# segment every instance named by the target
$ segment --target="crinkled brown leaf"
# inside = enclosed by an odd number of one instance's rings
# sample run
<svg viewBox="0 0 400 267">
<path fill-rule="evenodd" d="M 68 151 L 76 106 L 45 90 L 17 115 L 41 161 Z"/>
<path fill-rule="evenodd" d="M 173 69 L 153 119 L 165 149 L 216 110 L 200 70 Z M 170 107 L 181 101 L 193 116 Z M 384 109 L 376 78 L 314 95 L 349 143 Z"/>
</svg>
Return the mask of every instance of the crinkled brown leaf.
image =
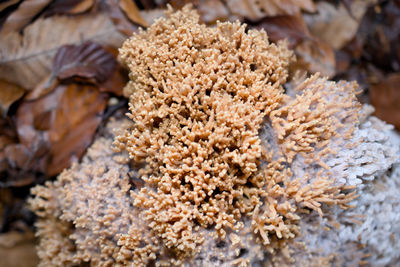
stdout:
<svg viewBox="0 0 400 267">
<path fill-rule="evenodd" d="M 2 29 L 0 34 L 4 35 L 11 32 L 21 30 L 25 26 L 42 10 L 52 1 L 50 0 L 26 0 L 21 3 L 16 11 L 15 11 L 8 17 L 3 25 Z"/>
<path fill-rule="evenodd" d="M 261 19 L 265 17 L 269 17 L 283 15 L 292 15 L 298 13 L 302 10 L 310 12 L 314 12 L 316 9 L 314 4 L 312 0 L 226 0 L 226 3 L 232 13 L 241 17 L 243 17 L 252 21 L 256 21 Z"/>
<path fill-rule="evenodd" d="M 63 14 L 74 15 L 83 13 L 88 11 L 94 6 L 95 2 L 95 0 L 67 0 L 69 1 L 61 0 L 54 0 L 46 9 L 44 12 L 44 17 L 52 16 L 56 14 Z"/>
<path fill-rule="evenodd" d="M 59 85 L 60 81 L 73 79 L 74 81 L 88 83 L 98 86 L 99 91 L 112 93 L 116 95 L 121 95 L 123 88 L 127 82 L 128 76 L 126 71 L 116 60 L 118 52 L 115 48 L 110 47 L 104 48 L 99 44 L 88 41 L 80 45 L 69 45 L 61 47 L 54 58 L 54 62 L 51 74 L 36 86 L 36 88 L 28 93 L 24 100 L 34 100 L 43 96 L 51 92 Z"/>
<path fill-rule="evenodd" d="M 69 84 L 71 85 L 59 85 L 50 93 L 40 98 L 30 101 L 25 101 L 19 106 L 16 117 L 18 135 L 21 142 L 33 154 L 37 154 L 41 150 L 46 150 L 38 154 L 42 155 L 37 164 L 37 169 L 51 176 L 57 174 L 63 169 L 82 156 L 85 150 L 91 142 L 96 129 L 101 121 L 101 116 L 106 104 L 107 96 L 99 91 L 96 87 L 87 85 Z"/>
<path fill-rule="evenodd" d="M 52 71 L 55 76 L 62 80 L 78 77 L 87 81 L 98 84 L 103 82 L 108 79 L 115 69 L 117 64 L 115 57 L 110 53 L 105 50 L 102 46 L 96 43 L 88 41 L 80 45 L 67 45 L 60 48 L 57 53 L 54 59 L 54 63 Z"/>
<path fill-rule="evenodd" d="M 0 116 L 5 116 L 7 113 L 9 108 L 14 102 L 22 97 L 25 91 L 25 90 L 14 84 L 1 80 L 0 81 Z"/>
<path fill-rule="evenodd" d="M 313 38 L 310 33 L 305 22 L 304 21 L 302 16 L 299 12 L 298 14 L 272 17 L 263 19 L 257 27 L 265 29 L 270 39 L 275 42 L 282 39 L 287 39 L 291 48 L 295 47 L 299 43 Z"/>
<path fill-rule="evenodd" d="M 101 44 L 109 45 L 115 47 L 119 47 L 126 38 L 116 31 L 115 27 L 106 14 L 98 13 L 95 14 L 87 14 L 70 17 L 64 16 L 55 16 L 44 19 L 39 19 L 25 28 L 23 36 L 16 33 L 11 33 L 5 36 L 0 37 L 0 78 L 17 84 L 23 88 L 31 90 L 49 74 L 52 67 L 53 58 L 58 49 L 63 45 L 81 43 L 87 40 L 95 41 Z"/>
<path fill-rule="evenodd" d="M 394 125 L 398 129 L 400 129 L 400 73 L 395 73 L 390 75 L 380 82 L 371 88 L 369 93 L 370 99 L 371 104 L 375 107 L 375 115 L 381 119 L 385 121 Z"/>
<path fill-rule="evenodd" d="M 138 8 L 133 0 L 119 0 L 119 6 L 123 11 L 128 18 L 134 23 L 135 23 L 144 27 L 148 27 L 149 25 L 146 20 L 144 20 L 140 13 L 139 8 Z"/>
<path fill-rule="evenodd" d="M 135 33 L 138 29 L 138 27 L 129 21 L 122 11 L 119 7 L 119 1 L 117 0 L 106 0 L 107 7 L 107 11 L 117 30 L 127 36 L 131 36 L 134 31 Z"/>
</svg>

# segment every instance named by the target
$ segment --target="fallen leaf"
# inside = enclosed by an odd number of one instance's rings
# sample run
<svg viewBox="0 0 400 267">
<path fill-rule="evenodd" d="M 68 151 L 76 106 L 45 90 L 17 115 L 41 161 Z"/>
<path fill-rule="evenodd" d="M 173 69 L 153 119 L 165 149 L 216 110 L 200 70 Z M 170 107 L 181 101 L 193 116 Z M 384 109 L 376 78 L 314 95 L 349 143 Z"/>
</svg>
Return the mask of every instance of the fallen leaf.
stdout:
<svg viewBox="0 0 400 267">
<path fill-rule="evenodd" d="M 11 248 L 19 244 L 29 240 L 33 240 L 34 238 L 34 233 L 30 231 L 25 232 L 23 233 L 15 231 L 11 231 L 9 232 L 0 234 L 0 248 Z"/>
<path fill-rule="evenodd" d="M 126 36 L 130 36 L 139 29 L 138 28 L 138 27 L 127 19 L 123 12 L 119 7 L 119 1 L 117 0 L 106 0 L 105 2 L 107 5 L 107 9 L 106 9 L 109 15 L 117 30 Z"/>
<path fill-rule="evenodd" d="M 4 267 L 34 267 L 38 265 L 39 261 L 38 257 L 36 253 L 36 244 L 33 232 L 29 231 L 24 233 L 14 231 L 6 233 L 0 235 L 0 257 L 2 261 L 1 265 Z"/>
<path fill-rule="evenodd" d="M 379 118 L 389 123 L 394 125 L 398 129 L 400 129 L 400 73 L 395 73 L 390 75 L 381 81 L 377 84 L 371 87 L 369 91 L 369 95 L 371 104 L 375 107 L 375 115 Z"/>
<path fill-rule="evenodd" d="M 334 5 L 327 2 L 319 2 L 316 4 L 318 12 L 314 14 L 305 14 L 304 18 L 312 34 L 322 40 L 330 44 L 335 49 L 341 49 L 347 43 L 354 38 L 362 18 L 369 6 L 378 0 L 353 0 L 350 6 L 346 8 L 345 3 L 339 3 L 338 5 Z"/>
<path fill-rule="evenodd" d="M 298 58 L 299 63 L 304 65 L 311 73 L 315 73 L 319 72 L 324 76 L 331 78 L 335 75 L 336 66 L 336 62 L 335 55 L 334 51 L 330 45 L 322 41 L 315 39 L 316 40 L 302 42 L 296 46 L 295 51 Z"/>
<path fill-rule="evenodd" d="M 67 0 L 69 1 L 61 0 L 54 0 L 46 9 L 43 14 L 45 17 L 52 16 L 56 14 L 65 14 L 74 15 L 83 13 L 88 11 L 94 6 L 95 2 L 95 0 Z"/>
<path fill-rule="evenodd" d="M 257 28 L 263 28 L 267 32 L 269 39 L 275 42 L 282 39 L 286 39 L 289 41 L 289 45 L 292 49 L 298 44 L 304 41 L 313 39 L 309 31 L 307 26 L 302 17 L 301 12 L 293 15 L 287 15 L 272 17 L 268 17 L 262 20 L 257 26 Z"/>
<path fill-rule="evenodd" d="M 75 161 L 79 159 L 90 144 L 97 127 L 101 121 L 101 117 L 107 101 L 107 95 L 100 92 L 95 86 L 74 84 L 64 85 L 60 84 L 52 92 L 32 101 L 23 101 L 17 110 L 16 119 L 17 130 L 20 142 L 33 154 L 39 154 L 43 156 L 38 161 L 37 166 L 38 170 L 43 172 L 50 176 L 55 175 Z M 40 148 L 46 151 L 39 153 Z"/>
<path fill-rule="evenodd" d="M 400 71 L 400 1 L 380 1 L 378 5 L 372 6 L 368 9 L 360 25 L 357 35 L 364 45 L 363 52 L 363 58 L 368 61 L 373 63 L 378 67 L 389 72 L 396 72 Z"/>
<path fill-rule="evenodd" d="M 157 18 L 164 17 L 165 15 L 166 9 L 162 9 L 156 8 L 157 9 L 145 10 L 140 10 L 140 13 L 144 20 L 146 20 L 147 24 L 149 25 L 153 24 L 153 23 Z"/>
<path fill-rule="evenodd" d="M 318 39 L 310 33 L 306 24 L 303 19 L 301 13 L 296 13 L 298 14 L 273 17 L 263 19 L 257 27 L 265 29 L 270 39 L 275 42 L 282 39 L 287 39 L 289 43 L 289 47 L 294 50 L 297 57 L 297 62 L 291 65 L 292 71 L 296 71 L 298 69 L 307 70 L 311 73 L 319 72 L 328 77 L 332 77 L 335 73 L 335 54 L 330 45 Z"/>
<path fill-rule="evenodd" d="M 7 1 L 7 0 L 5 1 L 0 3 L 0 12 L 7 8 L 8 7 L 16 4 L 20 1 L 18 0 L 9 0 Z"/>
<path fill-rule="evenodd" d="M 146 10 L 156 9 L 158 6 L 164 4 L 163 1 L 146 0 L 138 0 L 140 3 L 144 8 Z"/>
<path fill-rule="evenodd" d="M 198 9 L 199 13 L 203 22 L 208 23 L 214 23 L 218 20 L 223 21 L 227 20 L 230 14 L 226 6 L 219 0 L 203 0 L 200 5 L 199 3 Z"/>
<path fill-rule="evenodd" d="M 146 20 L 143 19 L 138 8 L 133 0 L 120 0 L 119 2 L 119 6 L 123 11 L 128 18 L 134 23 L 135 23 L 144 27 L 148 27 L 149 25 Z"/>
<path fill-rule="evenodd" d="M 121 96 L 123 91 L 124 86 L 125 87 L 129 80 L 128 70 L 122 66 L 119 62 L 116 62 L 116 67 L 115 67 L 113 72 L 112 73 L 105 82 L 99 85 L 98 84 L 98 89 L 102 92 L 112 93 L 113 94 L 117 96 Z M 116 58 L 118 57 L 118 49 L 117 49 L 113 47 L 104 47 L 104 49 L 110 53 Z"/>
<path fill-rule="evenodd" d="M 31 101 L 37 99 L 46 95 L 50 93 L 59 85 L 59 81 L 54 75 L 50 74 L 45 79 L 36 86 L 34 90 L 29 91 L 29 93 L 25 96 L 24 100 L 27 101 Z"/>
<path fill-rule="evenodd" d="M 14 102 L 22 97 L 25 91 L 25 90 L 14 84 L 1 80 L 0 81 L 0 116 L 6 116 L 7 113 L 9 108 Z"/>
<path fill-rule="evenodd" d="M 52 92 L 63 80 L 73 80 L 82 83 L 89 83 L 97 86 L 101 92 L 105 92 L 112 93 L 118 96 L 122 94 L 122 90 L 128 80 L 128 75 L 125 69 L 116 60 L 118 53 L 116 49 L 111 47 L 105 48 L 98 44 L 89 41 L 79 45 L 67 45 L 60 48 L 55 57 L 51 74 L 36 86 L 35 89 L 29 92 L 24 99 L 26 101 L 34 100 Z"/>
<path fill-rule="evenodd" d="M 26 170 L 30 169 L 32 167 L 33 157 L 32 153 L 27 149 L 27 147 L 21 144 L 12 144 L 7 146 L 4 150 L 4 151 L 7 156 L 7 161 L 9 168 L 16 168 Z"/>
<path fill-rule="evenodd" d="M 113 47 L 119 47 L 126 37 L 117 32 L 115 27 L 106 14 L 102 13 L 96 13 L 94 14 L 88 14 L 71 17 L 63 16 L 55 16 L 43 19 L 39 19 L 25 28 L 23 36 L 16 33 L 11 33 L 0 37 L 0 78 L 18 85 L 26 89 L 31 90 L 49 74 L 51 70 L 53 58 L 60 47 L 67 44 L 72 44 L 81 43 L 87 40 L 91 40 L 99 43 L 103 45 L 109 45 Z"/>
<path fill-rule="evenodd" d="M 313 12 L 317 10 L 312 0 L 225 0 L 226 4 L 232 13 L 241 17 L 243 17 L 252 21 L 256 21 L 261 19 L 265 17 L 269 17 L 283 15 L 292 15 L 298 13 L 302 10 L 309 12 Z"/>
<path fill-rule="evenodd" d="M 99 84 L 105 81 L 112 74 L 116 67 L 117 63 L 115 57 L 104 49 L 100 44 L 88 41 L 80 45 L 67 45 L 60 48 L 55 57 L 52 71 L 53 75 L 62 80 L 78 77 L 92 83 Z"/>
<path fill-rule="evenodd" d="M 4 24 L 0 33 L 4 35 L 11 32 L 15 31 L 19 31 L 25 26 L 41 11 L 52 1 L 50 0 L 25 0 L 19 5 L 18 9 L 13 12 L 6 20 Z"/>
</svg>

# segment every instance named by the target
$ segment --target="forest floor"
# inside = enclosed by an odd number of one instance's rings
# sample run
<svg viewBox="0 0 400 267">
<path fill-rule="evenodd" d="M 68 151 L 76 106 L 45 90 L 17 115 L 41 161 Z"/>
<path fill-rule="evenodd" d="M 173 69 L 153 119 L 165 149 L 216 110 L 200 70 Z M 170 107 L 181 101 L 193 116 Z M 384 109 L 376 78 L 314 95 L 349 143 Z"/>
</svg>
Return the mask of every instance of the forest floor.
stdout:
<svg viewBox="0 0 400 267">
<path fill-rule="evenodd" d="M 163 14 L 170 4 L 175 10 L 190 2 L 198 10 L 204 23 L 212 25 L 219 21 L 232 21 L 239 20 L 247 24 L 249 28 L 264 29 L 273 43 L 286 38 L 290 48 L 294 50 L 297 60 L 291 68 L 291 74 L 308 75 L 317 71 L 333 80 L 357 81 L 361 89 L 359 100 L 374 106 L 376 116 L 400 129 L 400 1 L 364 0 L 282 0 L 242 0 L 134 0 L 6 0 L 0 2 L 0 258 L 3 266 L 37 266 L 38 260 L 35 250 L 34 224 L 35 218 L 26 203 L 31 187 L 54 179 L 62 170 L 81 158 L 109 117 L 127 110 L 127 100 L 122 97 L 122 90 L 128 79 L 127 71 L 117 62 L 118 49 L 124 40 L 141 27 L 145 28 Z"/>
</svg>

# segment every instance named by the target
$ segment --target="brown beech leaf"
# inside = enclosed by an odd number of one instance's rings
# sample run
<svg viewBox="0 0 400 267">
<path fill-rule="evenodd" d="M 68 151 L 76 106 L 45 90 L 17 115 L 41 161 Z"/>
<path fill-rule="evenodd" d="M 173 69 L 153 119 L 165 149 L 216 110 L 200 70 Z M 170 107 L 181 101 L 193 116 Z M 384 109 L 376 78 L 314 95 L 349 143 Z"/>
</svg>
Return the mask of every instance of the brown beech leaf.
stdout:
<svg viewBox="0 0 400 267">
<path fill-rule="evenodd" d="M 343 2 L 336 5 L 325 2 L 320 2 L 316 3 L 318 12 L 314 14 L 305 14 L 304 17 L 311 32 L 315 36 L 331 45 L 335 49 L 341 49 L 347 43 L 354 38 L 362 18 L 369 6 L 378 0 L 353 0 L 350 6 L 346 6 Z"/>
<path fill-rule="evenodd" d="M 49 74 L 47 78 L 46 78 L 41 82 L 32 90 L 25 96 L 24 100 L 27 101 L 31 101 L 39 98 L 42 97 L 47 94 L 52 92 L 59 84 L 59 80 L 51 74 Z"/>
<path fill-rule="evenodd" d="M 7 8 L 8 7 L 16 4 L 20 1 L 18 0 L 7 0 L 5 1 L 0 3 L 0 12 Z"/>
<path fill-rule="evenodd" d="M 106 0 L 107 7 L 107 11 L 117 30 L 122 33 L 126 36 L 131 36 L 133 32 L 137 32 L 138 28 L 135 24 L 131 23 L 126 17 L 123 12 L 119 7 L 119 1 L 117 0 Z"/>
<path fill-rule="evenodd" d="M 121 96 L 123 87 L 126 85 L 128 76 L 126 70 L 115 60 L 119 52 L 114 48 L 110 47 L 104 48 L 97 43 L 88 41 L 80 45 L 67 45 L 60 48 L 55 57 L 52 72 L 30 92 L 24 98 L 25 101 L 31 101 L 50 93 L 64 80 L 73 80 L 77 82 L 89 83 L 98 86 L 99 91 L 112 93 Z"/>
<path fill-rule="evenodd" d="M 0 78 L 18 85 L 26 89 L 31 90 L 49 74 L 53 63 L 53 57 L 61 46 L 68 44 L 75 44 L 90 40 L 97 42 L 103 45 L 109 45 L 113 47 L 119 47 L 126 37 L 117 32 L 115 27 L 106 14 L 100 13 L 80 15 L 71 17 L 63 16 L 54 16 L 47 18 L 37 20 L 25 28 L 22 36 L 14 32 L 0 37 Z"/>
<path fill-rule="evenodd" d="M 400 73 L 395 73 L 390 75 L 380 82 L 370 88 L 369 95 L 371 104 L 375 107 L 375 115 L 381 119 L 385 121 L 394 125 L 398 129 L 400 129 Z"/>
<path fill-rule="evenodd" d="M 7 113 L 10 106 L 24 94 L 25 90 L 14 84 L 1 80 L 0 81 L 0 116 L 5 116 Z"/>
<path fill-rule="evenodd" d="M 22 30 L 21 29 L 25 26 L 42 10 L 52 1 L 50 0 L 26 0 L 21 3 L 16 11 L 15 11 L 8 17 L 3 25 L 2 29 L 0 33 L 2 34 L 6 34 L 10 32 Z"/>
<path fill-rule="evenodd" d="M 149 25 L 146 20 L 144 20 L 140 13 L 139 8 L 138 8 L 133 0 L 120 0 L 119 3 L 120 8 L 122 9 L 125 14 L 132 22 L 140 25 L 144 27 L 148 27 Z"/>
<path fill-rule="evenodd" d="M 270 39 L 275 42 L 282 39 L 288 39 L 290 48 L 294 49 L 295 53 L 297 56 L 297 62 L 291 66 L 294 71 L 298 69 L 307 70 L 312 73 L 320 72 L 325 76 L 332 77 L 335 73 L 335 55 L 333 50 L 330 45 L 318 39 L 309 32 L 308 28 L 303 19 L 301 12 L 293 15 L 289 15 L 266 18 L 262 20 L 258 27 L 265 29 Z"/>
<path fill-rule="evenodd" d="M 129 80 L 128 72 L 126 68 L 125 68 L 118 62 L 116 62 L 116 67 L 115 67 L 113 72 L 112 73 L 104 83 L 100 84 L 98 88 L 101 92 L 105 92 L 114 94 L 118 96 L 122 96 L 123 89 Z M 114 58 L 118 58 L 118 49 L 117 49 L 113 47 L 104 47 L 104 49 L 114 56 Z"/>
<path fill-rule="evenodd" d="M 99 84 L 106 81 L 116 68 L 117 62 L 113 55 L 105 50 L 102 46 L 96 43 L 88 41 L 80 45 L 67 45 L 60 48 L 55 57 L 52 71 L 55 76 L 62 80 L 78 77 L 92 83 Z"/>
<path fill-rule="evenodd" d="M 83 13 L 88 11 L 94 6 L 95 2 L 95 0 L 67 0 L 69 1 L 61 0 L 55 0 L 48 6 L 44 12 L 44 17 L 52 16 L 56 14 L 63 14 L 74 15 Z"/>
<path fill-rule="evenodd" d="M 292 15 L 287 15 L 272 17 L 268 17 L 264 19 L 258 24 L 257 28 L 263 28 L 267 32 L 268 36 L 271 40 L 275 42 L 282 39 L 287 39 L 291 48 L 295 47 L 299 43 L 313 38 L 310 33 L 305 22 L 304 21 L 302 15 L 299 13 Z"/>
<path fill-rule="evenodd" d="M 38 157 L 37 170 L 45 173 L 50 176 L 57 174 L 63 169 L 82 156 L 85 150 L 90 144 L 97 127 L 101 121 L 101 117 L 107 101 L 107 95 L 100 92 L 95 86 L 87 85 L 70 84 L 68 85 L 58 85 L 52 92 L 45 95 L 32 101 L 23 101 L 17 111 L 16 120 L 17 130 L 20 142 L 33 154 Z"/>
<path fill-rule="evenodd" d="M 261 19 L 265 17 L 269 17 L 281 15 L 292 15 L 298 13 L 302 10 L 310 12 L 314 12 L 316 9 L 314 4 L 312 0 L 226 0 L 226 3 L 232 13 L 241 17 L 243 17 L 252 21 L 256 21 Z"/>
</svg>

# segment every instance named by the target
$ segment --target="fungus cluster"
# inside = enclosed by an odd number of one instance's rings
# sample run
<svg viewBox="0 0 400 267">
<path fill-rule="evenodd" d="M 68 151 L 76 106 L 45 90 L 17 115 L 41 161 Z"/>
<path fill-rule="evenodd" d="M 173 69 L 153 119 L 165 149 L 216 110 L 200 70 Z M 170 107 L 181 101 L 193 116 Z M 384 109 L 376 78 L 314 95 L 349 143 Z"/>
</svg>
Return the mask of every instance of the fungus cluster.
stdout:
<svg viewBox="0 0 400 267">
<path fill-rule="evenodd" d="M 369 136 L 368 114 L 356 100 L 356 84 L 345 82 L 334 83 L 315 75 L 293 87 L 284 89 L 288 76 L 288 68 L 293 56 L 284 43 L 271 44 L 264 31 L 249 30 L 238 22 L 219 23 L 213 28 L 199 24 L 199 16 L 188 6 L 181 11 L 167 13 L 167 18 L 160 18 L 151 27 L 132 36 L 120 50 L 120 59 L 130 70 L 130 81 L 123 92 L 130 98 L 128 120 L 118 120 L 109 124 L 107 133 L 94 142 L 82 162 L 63 172 L 56 181 L 34 188 L 31 206 L 38 216 L 39 255 L 43 266 L 66 266 L 87 263 L 93 266 L 132 265 L 211 265 L 239 266 L 301 262 L 314 255 L 316 260 L 328 262 L 334 258 L 334 246 L 320 254 L 310 240 L 324 238 L 322 228 L 337 224 L 333 217 L 345 214 L 357 197 L 356 186 L 385 173 L 397 160 L 395 151 L 385 136 L 375 139 Z M 386 165 L 378 165 L 360 152 L 381 149 L 377 155 Z M 344 150 L 355 157 L 344 162 L 339 156 Z M 110 128 L 120 128 L 115 137 Z M 348 240 L 337 246 L 351 246 Z M 358 170 L 349 174 L 351 167 Z"/>
</svg>

